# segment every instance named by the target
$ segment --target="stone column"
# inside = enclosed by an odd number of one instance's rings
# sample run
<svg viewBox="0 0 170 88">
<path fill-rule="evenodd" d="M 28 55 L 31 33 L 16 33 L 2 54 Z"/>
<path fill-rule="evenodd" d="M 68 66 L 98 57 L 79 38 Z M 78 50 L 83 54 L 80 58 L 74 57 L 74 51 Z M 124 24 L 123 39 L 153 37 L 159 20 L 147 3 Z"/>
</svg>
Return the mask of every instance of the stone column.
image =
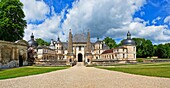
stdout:
<svg viewBox="0 0 170 88">
<path fill-rule="evenodd" d="M 18 60 L 19 60 L 19 49 L 16 48 L 15 59 Z"/>
<path fill-rule="evenodd" d="M 72 35 L 71 30 L 70 28 L 69 35 L 68 46 L 67 59 L 66 65 L 67 63 L 67 65 L 71 65 L 70 62 L 71 64 L 74 60 L 73 48 Z"/>
<path fill-rule="evenodd" d="M 90 32 L 88 32 L 87 40 L 86 49 L 85 57 L 87 60 L 86 61 L 90 61 L 87 63 L 91 64 L 92 60 L 91 45 L 90 38 Z M 89 59 L 90 60 L 88 60 L 88 59 Z"/>
</svg>

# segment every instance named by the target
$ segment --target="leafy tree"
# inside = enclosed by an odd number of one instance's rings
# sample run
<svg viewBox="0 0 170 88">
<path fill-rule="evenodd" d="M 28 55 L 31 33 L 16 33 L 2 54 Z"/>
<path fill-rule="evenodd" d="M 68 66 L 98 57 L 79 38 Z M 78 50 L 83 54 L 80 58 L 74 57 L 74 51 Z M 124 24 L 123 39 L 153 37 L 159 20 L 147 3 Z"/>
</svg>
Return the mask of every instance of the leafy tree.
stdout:
<svg viewBox="0 0 170 88">
<path fill-rule="evenodd" d="M 40 38 L 39 38 L 37 39 L 36 40 L 39 46 L 40 44 L 40 46 L 43 45 L 49 46 L 51 44 L 47 42 Z"/>
<path fill-rule="evenodd" d="M 170 43 L 166 43 L 168 44 L 159 44 L 157 48 L 156 53 L 159 58 L 170 58 Z"/>
<path fill-rule="evenodd" d="M 0 3 L 0 40 L 10 41 L 14 42 L 15 41 L 23 38 L 24 34 L 24 29 L 27 25 L 26 24 L 26 20 L 24 20 L 25 15 L 24 14 L 23 9 L 22 11 L 23 4 L 18 0 L 1 0 Z"/>
<path fill-rule="evenodd" d="M 170 43 L 165 44 L 153 45 L 151 41 L 149 40 L 147 40 L 143 38 L 133 38 L 133 39 L 136 43 L 136 49 L 137 57 L 140 58 L 144 58 L 148 57 L 157 56 L 160 58 L 170 58 Z M 117 44 L 113 42 L 115 42 L 112 38 L 106 37 L 104 40 L 106 44 L 107 45 L 111 48 L 113 48 L 117 46 L 121 46 L 123 41 L 123 40 L 119 43 L 121 44 L 115 45 Z"/>
<path fill-rule="evenodd" d="M 110 49 L 117 47 L 117 45 L 114 39 L 110 38 L 111 37 L 106 37 L 104 40 L 106 45 L 109 46 Z"/>
<path fill-rule="evenodd" d="M 146 57 L 150 56 L 148 57 L 152 57 L 154 53 L 154 49 L 152 48 L 154 48 L 152 42 L 149 40 L 145 40 L 145 41 L 144 45 L 146 54 L 145 55 Z"/>
<path fill-rule="evenodd" d="M 154 55 L 154 47 L 151 41 L 150 40 L 146 40 L 143 38 L 134 38 L 133 39 L 136 43 L 137 52 L 136 50 L 137 53 L 137 57 L 144 57 L 145 58 L 149 56 L 150 57 Z"/>
<path fill-rule="evenodd" d="M 158 54 L 157 53 L 158 45 L 154 45 L 153 48 L 154 46 L 153 50 L 154 48 L 153 56 L 157 56 Z"/>
</svg>

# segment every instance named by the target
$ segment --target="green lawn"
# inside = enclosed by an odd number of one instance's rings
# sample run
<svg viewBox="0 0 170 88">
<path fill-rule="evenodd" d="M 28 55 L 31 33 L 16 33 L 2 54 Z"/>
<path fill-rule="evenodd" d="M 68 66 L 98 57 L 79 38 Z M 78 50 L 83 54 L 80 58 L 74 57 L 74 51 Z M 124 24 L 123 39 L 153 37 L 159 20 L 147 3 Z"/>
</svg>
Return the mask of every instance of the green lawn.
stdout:
<svg viewBox="0 0 170 88">
<path fill-rule="evenodd" d="M 45 73 L 53 71 L 65 69 L 70 67 L 41 67 L 31 66 L 27 66 L 25 67 L 16 68 L 8 69 L 0 70 L 0 79 L 17 78 L 15 77 L 18 77 L 25 76 L 38 74 Z"/>
<path fill-rule="evenodd" d="M 157 63 L 153 64 L 141 64 L 131 65 L 127 65 L 111 66 L 97 66 L 97 68 L 100 68 L 110 70 L 118 71 L 127 73 L 140 75 L 151 76 L 161 77 L 170 78 L 170 63 Z"/>
</svg>

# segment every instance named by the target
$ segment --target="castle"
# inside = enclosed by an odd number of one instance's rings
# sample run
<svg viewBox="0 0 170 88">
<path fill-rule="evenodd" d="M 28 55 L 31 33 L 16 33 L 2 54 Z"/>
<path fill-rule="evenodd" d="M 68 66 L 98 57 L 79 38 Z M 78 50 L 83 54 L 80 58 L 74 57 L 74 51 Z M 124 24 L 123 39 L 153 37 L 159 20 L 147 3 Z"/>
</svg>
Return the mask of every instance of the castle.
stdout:
<svg viewBox="0 0 170 88">
<path fill-rule="evenodd" d="M 39 64 L 53 64 L 61 62 L 64 64 L 69 65 L 75 62 L 84 62 L 87 64 L 92 64 L 98 61 L 102 62 L 103 61 L 110 61 L 114 62 L 115 61 L 121 63 L 132 62 L 136 62 L 136 49 L 135 42 L 131 39 L 131 35 L 129 31 L 127 34 L 127 39 L 123 40 L 122 46 L 116 47 L 118 48 L 110 49 L 105 43 L 105 42 L 99 40 L 99 38 L 97 38 L 97 41 L 93 43 L 90 40 L 90 32 L 89 32 L 86 34 L 83 33 L 72 35 L 71 29 L 70 28 L 69 33 L 68 42 L 61 42 L 60 38 L 58 37 L 57 41 L 51 40 L 50 46 L 38 46 L 37 49 L 37 57 L 36 62 Z M 30 43 L 28 42 L 30 46 L 34 46 L 33 42 Z"/>
<path fill-rule="evenodd" d="M 104 65 L 104 64 L 108 65 L 116 63 L 127 63 L 136 62 L 136 46 L 135 42 L 131 39 L 131 35 L 129 31 L 127 34 L 127 39 L 124 39 L 121 46 L 117 47 L 118 48 L 109 49 L 105 42 L 99 40 L 99 37 L 96 42 L 92 43 L 90 40 L 90 31 L 86 34 L 82 33 L 80 34 L 76 34 L 73 36 L 71 31 L 70 29 L 69 34 L 68 42 L 61 42 L 59 37 L 57 41 L 51 40 L 51 44 L 48 46 L 38 46 L 38 43 L 35 41 L 33 33 L 31 36 L 31 39 L 27 42 L 23 40 L 19 40 L 15 42 L 0 41 L 0 68 L 7 68 L 16 67 L 36 64 L 34 65 L 49 66 L 68 65 L 72 65 L 76 63 L 77 62 L 84 62 L 85 64 L 89 64 Z"/>
</svg>

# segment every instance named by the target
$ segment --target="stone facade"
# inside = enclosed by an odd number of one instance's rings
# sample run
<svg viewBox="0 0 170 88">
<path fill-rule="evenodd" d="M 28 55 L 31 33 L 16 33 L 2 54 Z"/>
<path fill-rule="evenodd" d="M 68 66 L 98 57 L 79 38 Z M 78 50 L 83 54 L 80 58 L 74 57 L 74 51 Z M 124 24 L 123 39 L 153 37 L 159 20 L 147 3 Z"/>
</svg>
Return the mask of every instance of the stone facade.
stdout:
<svg viewBox="0 0 170 88">
<path fill-rule="evenodd" d="M 17 67 L 21 66 L 28 65 L 27 56 L 27 47 L 28 45 L 26 41 L 22 40 L 16 41 L 15 43 L 13 42 L 1 41 L 0 39 L 0 68 L 6 68 Z"/>
<path fill-rule="evenodd" d="M 86 36 L 85 36 L 84 32 L 83 34 L 75 34 L 73 37 L 71 30 L 69 32 L 68 42 L 61 42 L 59 36 L 57 40 L 58 41 L 56 41 L 52 39 L 51 42 L 50 46 L 47 46 L 51 49 L 55 51 L 52 52 L 55 52 L 56 58 L 59 61 L 66 61 L 66 65 L 71 65 L 76 62 L 84 62 L 87 64 L 92 64 L 96 61 L 101 63 L 102 61 L 104 62 L 106 61 L 107 63 L 114 62 L 124 63 L 129 62 L 136 62 L 136 49 L 135 42 L 131 39 L 131 35 L 130 32 L 128 32 L 127 37 L 128 38 L 124 40 L 123 45 L 117 48 L 116 48 L 109 50 L 109 48 L 104 42 L 99 40 L 99 38 L 97 38 L 97 41 L 93 43 L 90 40 L 90 32 L 88 32 Z M 107 52 L 108 51 L 110 52 Z"/>
<path fill-rule="evenodd" d="M 136 46 L 132 45 L 130 46 L 122 46 L 109 50 L 104 51 L 101 56 L 102 58 L 102 60 L 114 60 L 120 63 L 132 62 L 136 62 Z"/>
<path fill-rule="evenodd" d="M 51 65 L 55 65 L 53 64 L 58 62 L 57 57 L 55 50 L 50 48 L 46 46 L 40 46 L 36 49 L 38 50 L 37 53 L 37 58 L 35 60 L 35 65 L 45 65 L 49 64 L 50 65 L 50 62 L 55 62 L 52 64 Z"/>
</svg>

